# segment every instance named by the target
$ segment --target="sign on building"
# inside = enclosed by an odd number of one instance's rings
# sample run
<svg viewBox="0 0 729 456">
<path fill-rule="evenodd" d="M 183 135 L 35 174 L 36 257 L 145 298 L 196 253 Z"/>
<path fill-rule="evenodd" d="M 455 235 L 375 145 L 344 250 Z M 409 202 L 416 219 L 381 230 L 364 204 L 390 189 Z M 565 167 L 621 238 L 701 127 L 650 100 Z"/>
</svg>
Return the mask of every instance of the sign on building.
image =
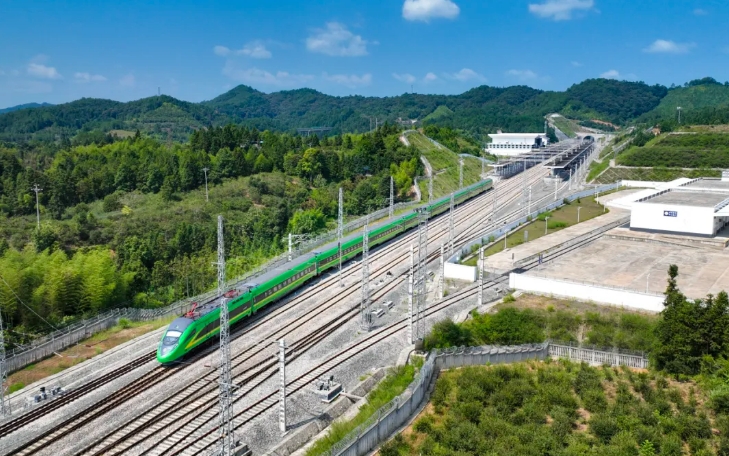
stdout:
<svg viewBox="0 0 729 456">
<path fill-rule="evenodd" d="M 677 217 L 677 211 L 664 211 L 663 213 L 664 217 Z"/>
</svg>

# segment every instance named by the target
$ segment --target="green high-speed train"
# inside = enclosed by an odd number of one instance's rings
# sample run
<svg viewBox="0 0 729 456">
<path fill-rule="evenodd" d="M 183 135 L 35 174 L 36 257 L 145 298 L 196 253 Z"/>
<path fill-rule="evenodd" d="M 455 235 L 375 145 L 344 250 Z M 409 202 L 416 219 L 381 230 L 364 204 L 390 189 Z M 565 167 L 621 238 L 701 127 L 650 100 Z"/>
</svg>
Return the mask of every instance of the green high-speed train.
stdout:
<svg viewBox="0 0 729 456">
<path fill-rule="evenodd" d="M 286 271 L 274 270 L 256 278 L 256 283 L 247 283 L 226 292 L 230 324 L 236 324 L 265 306 L 287 295 L 311 279 L 338 265 L 340 242 L 334 242 L 322 247 L 317 253 L 304 255 L 288 263 Z M 163 364 L 175 363 L 219 333 L 219 307 L 220 297 L 218 296 L 200 305 L 194 305 L 191 311 L 173 321 L 168 328 L 159 344 L 157 352 L 157 360 Z M 417 214 L 414 210 L 406 214 L 379 224 L 369 230 L 368 244 L 370 248 L 387 241 L 418 225 Z M 362 234 L 358 233 L 344 238 L 341 243 L 342 261 L 348 261 L 362 252 Z M 455 204 L 459 204 L 492 188 L 492 180 L 485 179 L 454 194 Z M 450 195 L 424 207 L 428 210 L 430 217 L 437 216 L 450 208 Z"/>
</svg>

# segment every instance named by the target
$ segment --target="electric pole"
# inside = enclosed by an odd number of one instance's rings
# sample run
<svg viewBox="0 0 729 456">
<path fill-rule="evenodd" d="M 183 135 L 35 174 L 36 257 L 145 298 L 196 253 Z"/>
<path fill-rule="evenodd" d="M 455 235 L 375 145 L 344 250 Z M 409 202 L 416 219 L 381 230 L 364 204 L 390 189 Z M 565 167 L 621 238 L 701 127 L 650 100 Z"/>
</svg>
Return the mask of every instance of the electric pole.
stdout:
<svg viewBox="0 0 729 456">
<path fill-rule="evenodd" d="M 408 339 L 411 343 L 415 343 L 414 320 L 414 299 L 413 292 L 415 267 L 414 258 L 414 247 L 411 242 L 410 249 L 410 271 L 408 279 L 408 312 L 409 316 L 408 335 Z"/>
<path fill-rule="evenodd" d="M 415 283 L 416 285 L 417 311 L 417 328 L 418 338 L 424 337 L 424 313 L 426 305 L 426 297 L 427 299 L 426 287 L 428 228 L 428 212 L 426 208 L 421 208 L 419 211 L 418 241 L 418 255 L 417 274 Z"/>
<path fill-rule="evenodd" d="M 209 170 L 209 168 L 205 167 L 203 169 L 205 176 L 205 189 L 206 203 L 209 201 L 208 196 L 208 190 L 207 173 Z"/>
<path fill-rule="evenodd" d="M 364 227 L 362 246 L 362 276 L 361 299 L 360 309 L 361 317 L 361 328 L 367 331 L 371 330 L 371 315 L 369 312 L 369 303 L 370 299 L 369 292 L 369 272 L 368 255 L 369 251 L 368 246 L 368 238 L 369 234 L 368 229 L 368 220 L 367 220 Z"/>
<path fill-rule="evenodd" d="M 1 311 L 0 314 L 0 416 L 7 417 L 11 415 L 11 408 L 9 399 L 6 396 L 6 390 L 9 385 L 7 385 L 8 379 L 8 375 L 6 363 L 6 357 L 4 341 L 4 336 Z"/>
<path fill-rule="evenodd" d="M 479 249 L 479 261 L 478 265 L 479 271 L 479 281 L 478 306 L 479 308 L 483 305 L 484 295 L 483 297 L 484 291 L 484 249 L 482 245 Z"/>
<path fill-rule="evenodd" d="M 462 157 L 459 161 L 459 189 L 462 189 L 463 187 L 463 171 L 464 161 Z"/>
<path fill-rule="evenodd" d="M 40 229 L 40 225 L 39 206 L 39 195 L 38 197 L 39 192 L 43 192 L 42 191 L 41 187 L 40 189 L 37 184 L 34 184 L 34 186 L 31 190 L 35 192 L 36 196 L 36 201 L 37 221 L 37 228 Z"/>
<path fill-rule="evenodd" d="M 282 338 L 279 342 L 279 364 L 280 382 L 279 425 L 281 433 L 285 434 L 287 430 L 286 409 L 286 386 L 285 363 L 285 353 L 286 347 L 285 342 Z"/>
<path fill-rule="evenodd" d="M 453 255 L 454 243 L 454 193 L 452 193 L 450 199 L 449 222 L 449 238 L 448 245 L 449 243 L 448 252 L 449 256 Z"/>
<path fill-rule="evenodd" d="M 428 200 L 429 204 L 431 204 L 433 200 L 433 182 L 435 175 L 435 174 L 431 172 L 431 175 L 428 181 Z"/>
<path fill-rule="evenodd" d="M 232 404 L 233 388 L 231 372 L 229 316 L 225 293 L 226 284 L 225 280 L 226 276 L 223 228 L 223 217 L 218 215 L 218 293 L 220 301 L 220 350 L 219 382 L 220 386 L 219 397 L 219 454 L 223 456 L 231 456 L 235 441 L 233 419 L 233 408 Z"/>
<path fill-rule="evenodd" d="M 338 278 L 340 287 L 343 287 L 342 274 L 342 249 L 343 225 L 343 190 L 340 186 L 339 190 L 338 201 L 338 224 L 337 231 L 339 250 L 339 261 Z"/>
<path fill-rule="evenodd" d="M 389 218 L 392 218 L 394 214 L 394 179 L 391 175 L 390 178 L 390 193 Z"/>
<path fill-rule="evenodd" d="M 440 271 L 438 287 L 437 296 L 438 300 L 441 300 L 444 296 L 444 267 L 445 261 L 444 259 L 445 255 L 445 251 L 444 246 L 445 245 L 441 244 L 440 251 Z"/>
</svg>

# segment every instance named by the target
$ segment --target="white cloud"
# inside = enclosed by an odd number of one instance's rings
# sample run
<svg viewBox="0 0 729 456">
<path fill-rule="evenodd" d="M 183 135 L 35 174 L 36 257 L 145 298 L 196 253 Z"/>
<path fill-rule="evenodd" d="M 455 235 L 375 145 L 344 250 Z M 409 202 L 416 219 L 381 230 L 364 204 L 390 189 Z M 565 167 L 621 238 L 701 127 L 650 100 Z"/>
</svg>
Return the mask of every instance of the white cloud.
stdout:
<svg viewBox="0 0 729 456">
<path fill-rule="evenodd" d="M 221 45 L 215 45 L 213 49 L 214 54 L 225 57 L 225 56 L 229 55 L 231 51 L 230 50 L 229 48 Z"/>
<path fill-rule="evenodd" d="M 669 40 L 658 39 L 651 44 L 651 45 L 644 49 L 644 52 L 651 53 L 664 53 L 681 54 L 689 52 L 689 50 L 696 45 L 693 43 L 677 43 L 673 41 Z"/>
<path fill-rule="evenodd" d="M 621 77 L 620 73 L 616 70 L 612 69 L 610 70 L 605 72 L 600 75 L 601 78 L 610 79 L 620 79 Z"/>
<path fill-rule="evenodd" d="M 45 79 L 62 79 L 61 74 L 53 67 L 46 66 L 42 64 L 36 63 L 30 63 L 27 68 L 27 73 L 32 76 Z"/>
<path fill-rule="evenodd" d="M 693 14 L 697 16 L 701 16 L 708 15 L 708 11 L 704 9 L 700 8 L 696 8 L 695 10 L 694 8 Z"/>
<path fill-rule="evenodd" d="M 350 88 L 354 88 L 358 87 L 367 86 L 372 83 L 372 76 L 369 72 L 360 76 L 353 74 L 352 75 L 340 74 L 329 75 L 326 72 L 322 74 L 324 79 Z"/>
<path fill-rule="evenodd" d="M 273 73 L 253 67 L 254 68 L 243 69 L 237 68 L 227 63 L 223 70 L 223 74 L 231 79 L 248 84 L 256 84 L 283 87 L 299 86 L 312 79 L 314 76 L 303 74 L 293 74 L 284 71 L 280 71 Z"/>
<path fill-rule="evenodd" d="M 529 11 L 534 14 L 542 18 L 546 18 L 558 21 L 572 19 L 575 12 L 581 12 L 590 10 L 594 8 L 594 0 L 547 0 L 546 2 L 537 4 L 529 4 Z"/>
<path fill-rule="evenodd" d="M 530 70 L 519 70 L 513 69 L 506 72 L 506 75 L 512 77 L 516 78 L 522 81 L 535 80 L 538 76 L 536 73 Z"/>
<path fill-rule="evenodd" d="M 487 79 L 482 75 L 469 68 L 462 68 L 459 72 L 451 74 L 447 74 L 447 77 L 463 82 L 473 80 L 481 82 L 485 82 Z"/>
<path fill-rule="evenodd" d="M 571 64 L 573 67 L 582 67 L 583 65 L 583 64 L 577 61 L 572 61 Z"/>
<path fill-rule="evenodd" d="M 108 79 L 102 75 L 95 74 L 91 74 L 86 72 L 78 72 L 74 74 L 74 80 L 81 83 L 98 82 L 102 82 Z"/>
<path fill-rule="evenodd" d="M 337 22 L 328 22 L 325 29 L 316 29 L 313 34 L 306 41 L 306 46 L 309 51 L 323 54 L 331 56 L 343 56 L 350 57 L 367 55 L 367 41 L 363 39 L 360 35 L 356 35 L 347 29 L 345 25 Z"/>
<path fill-rule="evenodd" d="M 392 75 L 396 80 L 410 84 L 412 84 L 416 81 L 416 77 L 412 75 L 407 73 L 403 74 L 393 73 Z"/>
<path fill-rule="evenodd" d="M 263 42 L 259 40 L 256 40 L 246 44 L 242 49 L 233 51 L 228 47 L 220 45 L 215 46 L 213 49 L 214 54 L 222 57 L 226 57 L 231 55 L 246 56 L 258 59 L 268 59 L 272 57 L 272 53 L 268 50 Z"/>
<path fill-rule="evenodd" d="M 134 75 L 132 74 L 128 74 L 124 76 L 119 80 L 120 85 L 124 87 L 134 87 L 136 84 L 136 79 Z"/>
<path fill-rule="evenodd" d="M 423 81 L 424 83 L 428 83 L 437 81 L 438 80 L 438 76 L 431 72 L 429 72 L 424 76 Z"/>
<path fill-rule="evenodd" d="M 259 40 L 257 40 L 247 44 L 241 49 L 235 52 L 238 55 L 244 55 L 252 58 L 261 59 L 268 59 L 272 57 L 272 53 L 268 50 L 263 42 Z"/>
<path fill-rule="evenodd" d="M 402 11 L 403 18 L 410 21 L 422 21 L 427 22 L 431 19 L 436 18 L 441 18 L 454 19 L 460 14 L 460 9 L 452 0 L 405 0 Z"/>
</svg>

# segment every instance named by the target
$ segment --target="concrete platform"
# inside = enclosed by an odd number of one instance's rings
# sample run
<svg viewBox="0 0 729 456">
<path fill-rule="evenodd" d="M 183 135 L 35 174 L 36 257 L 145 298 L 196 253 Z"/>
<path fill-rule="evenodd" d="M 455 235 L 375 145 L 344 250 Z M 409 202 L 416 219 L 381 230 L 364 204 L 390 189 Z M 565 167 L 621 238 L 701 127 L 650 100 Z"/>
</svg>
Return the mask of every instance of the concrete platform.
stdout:
<svg viewBox="0 0 729 456">
<path fill-rule="evenodd" d="M 606 237 L 617 239 L 631 240 L 639 242 L 646 242 L 661 243 L 680 246 L 699 248 L 707 248 L 719 250 L 725 249 L 729 244 L 729 227 L 721 231 L 718 236 L 711 238 L 665 233 L 654 233 L 638 231 L 632 231 L 627 228 L 617 228 L 606 233 Z"/>
<path fill-rule="evenodd" d="M 486 271 L 494 271 L 505 272 L 513 269 L 513 264 L 520 260 L 540 253 L 546 250 L 557 246 L 582 235 L 614 222 L 629 215 L 629 212 L 621 209 L 612 209 L 610 212 L 592 219 L 539 238 L 521 245 L 511 248 L 488 257 L 485 260 Z M 544 228 L 544 222 L 537 221 L 534 229 Z"/>
<path fill-rule="evenodd" d="M 583 282 L 587 282 L 645 292 L 659 293 L 665 290 L 669 264 L 679 265 L 678 285 L 684 294 L 693 299 L 703 298 L 710 293 L 714 295 L 723 290 L 729 290 L 729 251 L 696 246 L 688 246 L 668 243 L 639 241 L 637 236 L 617 239 L 609 237 L 612 230 L 605 237 L 539 268 L 533 272 L 541 276 Z"/>
</svg>

